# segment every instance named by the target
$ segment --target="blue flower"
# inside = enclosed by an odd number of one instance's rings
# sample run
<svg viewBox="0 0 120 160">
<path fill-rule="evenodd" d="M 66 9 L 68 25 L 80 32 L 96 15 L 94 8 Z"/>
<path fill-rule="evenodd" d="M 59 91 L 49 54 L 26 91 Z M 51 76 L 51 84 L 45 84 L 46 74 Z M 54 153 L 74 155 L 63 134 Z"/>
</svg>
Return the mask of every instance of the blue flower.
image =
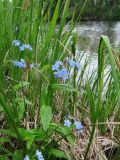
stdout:
<svg viewBox="0 0 120 160">
<path fill-rule="evenodd" d="M 43 156 L 41 151 L 37 150 L 36 151 L 36 156 L 38 159 L 39 160 L 44 160 Z"/>
<path fill-rule="evenodd" d="M 29 50 L 32 51 L 32 49 L 31 45 L 27 44 L 24 44 L 24 47 Z"/>
<path fill-rule="evenodd" d="M 26 68 L 26 64 L 24 60 L 22 58 L 21 61 L 17 61 L 16 59 L 16 61 L 12 61 L 14 66 L 21 68 Z"/>
<path fill-rule="evenodd" d="M 16 61 L 12 61 L 13 65 L 20 68 L 26 68 L 27 66 L 27 65 L 24 59 L 19 60 L 21 61 L 14 60 Z M 37 64 L 33 63 L 32 62 L 29 66 L 30 70 L 31 69 L 38 66 Z"/>
<path fill-rule="evenodd" d="M 54 70 L 54 71 L 59 69 L 60 67 L 61 65 L 62 67 L 62 62 L 60 61 L 56 61 L 54 65 L 52 65 L 52 70 Z"/>
<path fill-rule="evenodd" d="M 21 43 L 19 40 L 13 40 L 12 44 L 17 47 L 19 47 Z"/>
<path fill-rule="evenodd" d="M 18 40 L 13 40 L 12 44 L 17 47 L 19 47 L 20 52 L 21 51 L 25 51 L 23 50 L 27 49 L 31 51 L 32 51 L 32 48 L 30 44 L 20 44 L 22 43 Z"/>
<path fill-rule="evenodd" d="M 64 120 L 64 126 L 70 127 L 71 125 L 71 121 L 69 120 Z"/>
<path fill-rule="evenodd" d="M 75 61 L 70 59 L 69 61 L 68 59 L 68 62 L 70 66 L 71 67 L 75 67 Z"/>
<path fill-rule="evenodd" d="M 63 68 L 62 69 L 57 71 L 58 72 L 54 72 L 55 79 L 56 78 L 61 78 L 63 80 L 67 80 L 69 76 L 69 74 L 67 70 L 68 69 Z"/>
<path fill-rule="evenodd" d="M 19 47 L 20 51 L 24 51 L 25 50 L 25 46 L 23 45 Z"/>
<path fill-rule="evenodd" d="M 25 51 L 23 50 L 27 49 L 31 51 L 32 51 L 32 49 L 31 45 L 27 44 L 23 44 L 23 45 L 19 47 L 20 51 Z"/>
<path fill-rule="evenodd" d="M 29 156 L 27 154 L 24 159 L 25 160 L 29 160 Z"/>
<path fill-rule="evenodd" d="M 82 130 L 83 128 L 83 124 L 82 126 L 81 122 L 75 121 L 74 124 L 76 129 L 78 130 Z"/>
<path fill-rule="evenodd" d="M 77 62 L 71 59 L 70 60 L 69 58 L 68 63 L 70 67 L 76 67 L 79 71 L 80 67 L 80 64 Z"/>
</svg>

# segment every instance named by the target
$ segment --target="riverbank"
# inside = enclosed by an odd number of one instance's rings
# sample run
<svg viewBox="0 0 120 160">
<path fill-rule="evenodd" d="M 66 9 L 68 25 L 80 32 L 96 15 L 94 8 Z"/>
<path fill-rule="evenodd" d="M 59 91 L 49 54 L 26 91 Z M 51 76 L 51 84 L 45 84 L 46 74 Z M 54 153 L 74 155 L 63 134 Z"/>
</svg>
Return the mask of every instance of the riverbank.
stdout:
<svg viewBox="0 0 120 160">
<path fill-rule="evenodd" d="M 85 20 L 91 20 L 91 21 L 95 20 L 99 21 L 104 20 L 108 20 L 106 21 L 111 20 L 109 21 L 114 20 L 120 20 L 120 5 L 116 7 L 106 6 L 102 7 L 98 6 L 86 6 L 83 11 L 80 17 L 80 20 L 84 21 Z M 82 7 L 81 6 L 77 6 L 76 8 L 75 15 L 75 20 L 79 19 L 78 18 L 78 14 L 79 15 L 82 9 Z M 72 7 L 69 13 L 69 20 L 72 16 L 73 11 L 72 13 L 73 9 L 74 10 Z"/>
</svg>

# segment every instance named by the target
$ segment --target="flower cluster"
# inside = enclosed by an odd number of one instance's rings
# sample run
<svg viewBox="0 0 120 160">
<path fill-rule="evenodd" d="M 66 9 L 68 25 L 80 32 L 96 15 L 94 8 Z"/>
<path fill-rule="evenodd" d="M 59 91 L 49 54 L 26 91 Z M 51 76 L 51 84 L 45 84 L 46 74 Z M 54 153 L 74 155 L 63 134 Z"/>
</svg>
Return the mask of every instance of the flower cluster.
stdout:
<svg viewBox="0 0 120 160">
<path fill-rule="evenodd" d="M 44 160 L 44 158 L 41 151 L 37 150 L 36 151 L 36 156 L 38 160 Z M 30 160 L 28 155 L 26 155 L 24 159 L 25 160 Z"/>
<path fill-rule="evenodd" d="M 82 126 L 81 122 L 77 121 L 74 121 L 75 128 L 78 130 L 82 130 L 83 128 L 83 124 Z"/>
<path fill-rule="evenodd" d="M 81 122 L 75 120 L 77 119 L 74 119 L 74 123 L 73 123 L 75 127 L 75 129 L 80 130 L 84 129 L 83 128 L 83 124 L 82 126 Z M 64 122 L 64 126 L 69 127 L 71 127 L 72 124 L 71 119 L 65 119 Z M 72 118 L 70 116 L 67 118 Z"/>
<path fill-rule="evenodd" d="M 27 64 L 24 59 L 19 60 L 21 61 L 14 60 L 16 61 L 12 61 L 13 65 L 20 68 L 24 68 L 24 70 L 27 66 L 28 67 L 31 69 L 36 66 L 36 64 L 32 64 L 34 63 L 27 65 Z M 20 47 L 19 48 L 20 51 L 24 51 L 26 49 L 30 50 L 31 51 L 32 51 L 32 47 L 28 44 L 23 44 L 18 40 L 13 40 L 12 44 L 16 47 Z"/>
<path fill-rule="evenodd" d="M 68 120 L 64 120 L 64 126 L 69 127 L 70 127 L 72 123 L 71 122 L 71 121 L 67 119 Z"/>
<path fill-rule="evenodd" d="M 20 68 L 24 68 L 24 70 L 27 66 L 27 65 L 24 59 L 19 60 L 21 61 L 14 60 L 16 61 L 12 61 L 13 65 Z M 30 70 L 31 69 L 36 66 L 36 65 L 32 63 L 32 64 L 29 65 Z"/>
<path fill-rule="evenodd" d="M 19 47 L 20 51 L 24 51 L 26 49 L 30 50 L 31 51 L 32 51 L 32 47 L 28 44 L 23 44 L 23 45 Z"/>
<path fill-rule="evenodd" d="M 52 70 L 59 70 L 60 68 L 61 66 L 62 68 L 63 64 L 61 61 L 56 61 L 54 65 L 52 65 Z"/>
<path fill-rule="evenodd" d="M 62 80 L 67 80 L 69 76 L 69 72 L 68 71 L 63 65 L 62 61 L 56 61 L 54 65 L 52 65 L 52 69 L 54 72 L 54 77 L 56 78 L 60 78 Z M 72 59 L 68 59 L 67 62 L 70 67 L 73 67 L 77 69 L 78 71 L 80 68 L 80 64 Z"/>
<path fill-rule="evenodd" d="M 30 51 L 32 51 L 32 48 L 30 44 L 23 44 L 18 40 L 13 40 L 12 44 L 16 47 L 20 47 L 19 48 L 20 51 L 24 51 L 26 49 Z"/>
<path fill-rule="evenodd" d="M 62 69 L 55 72 L 54 73 L 55 78 L 59 78 L 63 80 L 67 80 L 69 75 L 68 71 L 66 70 L 68 69 L 63 68 Z"/>
<path fill-rule="evenodd" d="M 41 151 L 37 150 L 36 151 L 36 156 L 38 160 L 44 160 L 43 156 Z"/>
<path fill-rule="evenodd" d="M 55 78 L 59 78 L 63 80 L 67 80 L 69 75 L 68 70 L 67 69 L 63 67 L 63 63 L 60 61 L 56 61 L 54 65 L 52 65 L 52 69 L 54 72 L 54 74 Z"/>
</svg>

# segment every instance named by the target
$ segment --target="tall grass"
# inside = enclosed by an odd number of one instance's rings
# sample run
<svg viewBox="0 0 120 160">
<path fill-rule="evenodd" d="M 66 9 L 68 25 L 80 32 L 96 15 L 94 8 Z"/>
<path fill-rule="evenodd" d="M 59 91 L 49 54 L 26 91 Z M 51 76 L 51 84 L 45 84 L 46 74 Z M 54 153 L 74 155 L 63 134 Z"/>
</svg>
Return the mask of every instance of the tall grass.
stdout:
<svg viewBox="0 0 120 160">
<path fill-rule="evenodd" d="M 68 15 L 70 0 L 62 1 L 60 0 L 56 1 L 52 0 L 46 1 L 28 0 L 24 1 L 18 0 L 11 1 L 0 1 L 0 26 L 1 30 L 0 35 L 0 52 L 1 56 L 0 63 L 0 112 L 1 116 L 0 120 L 2 124 L 0 130 L 1 140 L 0 155 L 2 159 L 24 159 L 25 155 L 29 155 L 31 159 L 35 159 L 35 152 L 37 149 L 41 150 L 44 157 L 44 159 L 89 159 L 98 159 L 101 157 L 111 158 L 106 153 L 102 144 L 96 149 L 96 144 L 99 139 L 99 135 L 105 135 L 109 133 L 112 136 L 106 136 L 106 138 L 112 139 L 118 139 L 119 125 L 120 87 L 120 75 L 118 62 L 119 58 L 114 52 L 110 44 L 108 37 L 102 36 L 99 44 L 98 55 L 98 68 L 89 76 L 86 75 L 86 71 L 90 61 L 86 59 L 83 68 L 82 65 L 79 72 L 76 67 L 74 69 L 67 64 L 67 57 L 76 61 L 81 62 L 84 55 L 80 55 L 80 60 L 76 52 L 77 36 L 73 34 L 74 24 L 74 13 L 73 18 L 69 23 L 70 25 L 70 29 L 67 33 L 64 29 L 67 23 L 66 20 Z M 68 80 L 55 79 L 52 66 L 57 60 L 61 60 L 70 73 Z M 21 51 L 12 44 L 14 39 L 20 40 L 22 43 L 31 45 L 33 49 L 32 51 L 27 50 Z M 12 61 L 25 59 L 27 66 L 25 69 L 14 66 Z M 82 121 L 83 129 L 77 130 L 73 122 L 74 121 Z M 119 148 L 118 141 L 116 140 L 114 146 L 117 150 L 114 156 L 117 158 L 119 157 Z M 71 121 L 72 125 L 69 127 L 64 126 L 65 117 Z M 31 70 L 30 67 L 31 62 L 35 64 L 35 65 Z M 106 79 L 106 69 L 109 68 Z M 101 152 L 95 151 L 101 147 Z M 81 152 L 81 145 L 83 149 Z M 74 147 L 75 152 L 72 151 Z M 113 149 L 111 144 L 111 150 Z"/>
</svg>

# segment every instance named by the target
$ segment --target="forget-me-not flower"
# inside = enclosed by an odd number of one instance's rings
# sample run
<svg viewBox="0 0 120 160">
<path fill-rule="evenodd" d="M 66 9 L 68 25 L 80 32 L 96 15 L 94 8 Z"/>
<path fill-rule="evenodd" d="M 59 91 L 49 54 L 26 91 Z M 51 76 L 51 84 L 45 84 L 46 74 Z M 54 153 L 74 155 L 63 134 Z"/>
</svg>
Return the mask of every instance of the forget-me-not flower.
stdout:
<svg viewBox="0 0 120 160">
<path fill-rule="evenodd" d="M 82 130 L 83 128 L 83 124 L 82 126 L 81 122 L 75 121 L 74 124 L 76 129 L 78 130 Z"/>
<path fill-rule="evenodd" d="M 21 43 L 19 40 L 13 40 L 12 44 L 17 47 L 19 47 Z"/>
<path fill-rule="evenodd" d="M 14 66 L 21 68 L 26 68 L 26 64 L 24 60 L 22 59 L 19 61 L 15 60 L 17 61 L 12 61 Z"/>
<path fill-rule="evenodd" d="M 18 40 L 13 40 L 12 44 L 17 47 L 19 47 L 20 52 L 21 51 L 24 51 L 25 49 L 29 49 L 27 50 L 32 51 L 32 48 L 30 44 L 23 44 Z"/>
<path fill-rule="evenodd" d="M 80 67 L 80 64 L 72 59 L 70 59 L 69 58 L 68 63 L 70 67 L 76 67 L 79 71 Z"/>
<path fill-rule="evenodd" d="M 31 45 L 27 44 L 23 44 L 23 45 L 19 47 L 20 51 L 25 51 L 23 50 L 27 49 L 31 51 L 32 51 L 32 49 Z"/>
<path fill-rule="evenodd" d="M 32 48 L 30 44 L 23 44 L 25 49 L 27 49 L 31 51 L 32 51 Z"/>
<path fill-rule="evenodd" d="M 24 159 L 25 160 L 29 160 L 29 156 L 27 154 Z"/>
<path fill-rule="evenodd" d="M 62 62 L 60 61 L 56 61 L 54 65 L 52 65 L 52 70 L 54 71 L 59 70 L 60 66 L 62 66 Z"/>
<path fill-rule="evenodd" d="M 27 66 L 27 65 L 24 59 L 19 60 L 21 61 L 14 60 L 16 61 L 12 61 L 13 65 L 20 68 L 24 68 L 24 70 Z M 30 64 L 29 65 L 30 70 L 31 69 L 39 65 L 32 63 Z"/>
<path fill-rule="evenodd" d="M 69 127 L 71 126 L 71 121 L 69 120 L 64 120 L 64 126 Z"/>
<path fill-rule="evenodd" d="M 24 51 L 25 50 L 25 46 L 23 45 L 19 47 L 20 51 Z"/>
<path fill-rule="evenodd" d="M 41 151 L 37 150 L 36 151 L 36 156 L 38 160 L 44 160 L 44 158 Z"/>
<path fill-rule="evenodd" d="M 69 60 L 68 61 L 68 62 L 70 66 L 71 67 L 75 67 L 75 61 L 71 59 Z"/>
<path fill-rule="evenodd" d="M 67 80 L 69 76 L 68 70 L 64 68 L 61 68 L 63 69 L 56 71 L 58 72 L 54 72 L 54 74 L 55 78 L 59 78 L 63 80 Z"/>
</svg>

